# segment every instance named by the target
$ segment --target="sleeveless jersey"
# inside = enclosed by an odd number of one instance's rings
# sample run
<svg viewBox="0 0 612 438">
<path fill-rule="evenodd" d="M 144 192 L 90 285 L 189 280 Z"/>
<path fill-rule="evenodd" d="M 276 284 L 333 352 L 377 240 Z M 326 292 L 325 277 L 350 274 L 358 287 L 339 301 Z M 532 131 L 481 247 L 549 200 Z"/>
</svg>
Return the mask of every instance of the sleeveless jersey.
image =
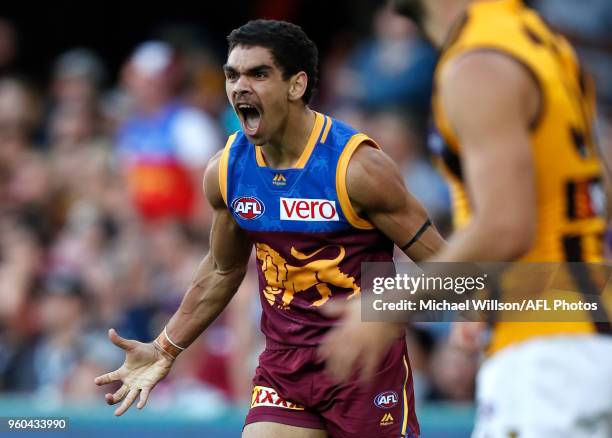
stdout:
<svg viewBox="0 0 612 438">
<path fill-rule="evenodd" d="M 301 156 L 293 168 L 281 170 L 273 169 L 267 166 L 260 147 L 250 143 L 241 131 L 230 137 L 220 158 L 220 188 L 225 201 L 238 225 L 246 231 L 254 243 L 258 271 L 260 296 L 263 309 L 261 327 L 270 345 L 293 346 L 316 346 L 334 321 L 321 314 L 321 308 L 331 299 L 356 299 L 360 293 L 361 262 L 392 261 L 393 243 L 367 221 L 359 217 L 350 204 L 345 183 L 347 165 L 356 148 L 364 142 L 378 148 L 374 141 L 345 124 L 315 112 L 315 123 L 309 139 Z"/>
<path fill-rule="evenodd" d="M 602 260 L 603 247 L 602 241 L 605 225 L 602 215 L 605 202 L 602 186 L 602 171 L 597 156 L 594 131 L 595 101 L 593 85 L 582 70 L 573 49 L 563 37 L 552 32 L 534 11 L 525 7 L 520 0 L 472 2 L 462 23 L 452 32 L 442 54 L 436 72 L 435 83 L 438 90 L 442 71 L 449 64 L 467 52 L 476 51 L 496 51 L 514 59 L 530 73 L 539 86 L 541 97 L 539 117 L 533 124 L 531 132 L 537 196 L 537 232 L 534 247 L 520 260 L 528 262 L 597 262 Z M 461 146 L 447 116 L 439 95 L 434 91 L 433 110 L 437 130 L 430 138 L 430 147 L 451 187 L 455 228 L 462 228 L 470 221 L 471 209 L 462 174 Z M 490 352 L 496 351 L 509 344 L 540 335 L 592 332 L 603 326 L 585 322 L 556 324 L 498 323 L 494 328 Z M 603 325 L 604 331 L 609 331 L 610 327 L 609 323 Z"/>
</svg>

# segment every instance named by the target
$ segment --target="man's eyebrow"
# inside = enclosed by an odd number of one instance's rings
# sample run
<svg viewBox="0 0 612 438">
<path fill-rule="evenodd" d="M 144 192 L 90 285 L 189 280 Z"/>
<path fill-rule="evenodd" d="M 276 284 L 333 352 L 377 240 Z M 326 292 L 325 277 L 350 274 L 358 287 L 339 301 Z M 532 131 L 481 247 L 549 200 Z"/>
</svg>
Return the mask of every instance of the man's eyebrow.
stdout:
<svg viewBox="0 0 612 438">
<path fill-rule="evenodd" d="M 267 71 L 272 70 L 272 66 L 266 64 L 262 64 L 251 68 L 246 71 L 251 74 L 257 72 L 263 72 Z"/>
<path fill-rule="evenodd" d="M 248 74 L 252 74 L 260 72 L 264 72 L 272 70 L 272 66 L 267 64 L 262 64 L 250 68 L 245 72 Z M 236 72 L 237 70 L 233 67 L 227 64 L 225 64 L 222 69 L 226 72 Z"/>
</svg>

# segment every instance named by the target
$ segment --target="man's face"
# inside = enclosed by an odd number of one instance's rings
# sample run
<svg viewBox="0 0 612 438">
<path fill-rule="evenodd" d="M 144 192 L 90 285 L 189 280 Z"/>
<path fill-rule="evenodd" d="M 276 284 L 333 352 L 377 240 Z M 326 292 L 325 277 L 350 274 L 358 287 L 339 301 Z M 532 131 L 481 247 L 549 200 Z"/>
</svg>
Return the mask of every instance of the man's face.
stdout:
<svg viewBox="0 0 612 438">
<path fill-rule="evenodd" d="M 425 9 L 424 2 L 427 0 L 393 0 L 393 5 L 396 12 L 411 19 L 417 26 L 422 27 L 423 21 L 425 17 Z"/>
<path fill-rule="evenodd" d="M 284 80 L 281 71 L 276 65 L 269 49 L 259 46 L 236 46 L 230 53 L 224 69 L 226 80 L 226 91 L 228 98 L 240 120 L 243 131 L 251 143 L 261 145 L 269 141 L 281 128 L 288 114 L 289 102 L 289 81 Z"/>
</svg>

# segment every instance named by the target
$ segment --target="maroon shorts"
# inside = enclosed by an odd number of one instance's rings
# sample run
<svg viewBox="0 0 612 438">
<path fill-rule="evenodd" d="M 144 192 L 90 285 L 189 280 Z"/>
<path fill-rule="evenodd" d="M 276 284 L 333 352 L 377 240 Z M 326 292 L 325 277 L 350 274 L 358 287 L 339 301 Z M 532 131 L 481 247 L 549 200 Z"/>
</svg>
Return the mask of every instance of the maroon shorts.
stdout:
<svg viewBox="0 0 612 438">
<path fill-rule="evenodd" d="M 414 408 L 412 378 L 404 339 L 400 339 L 394 345 L 381 366 L 380 370 L 368 384 L 359 383 L 355 377 L 345 384 L 337 384 L 326 374 L 323 363 L 318 360 L 316 347 L 282 348 L 269 342 L 265 351 L 261 354 L 253 381 L 254 385 L 250 410 L 247 415 L 245 424 L 260 422 L 274 422 L 299 427 L 326 430 L 332 438 L 361 437 L 375 438 L 400 437 L 412 438 L 419 436 L 419 427 Z"/>
</svg>

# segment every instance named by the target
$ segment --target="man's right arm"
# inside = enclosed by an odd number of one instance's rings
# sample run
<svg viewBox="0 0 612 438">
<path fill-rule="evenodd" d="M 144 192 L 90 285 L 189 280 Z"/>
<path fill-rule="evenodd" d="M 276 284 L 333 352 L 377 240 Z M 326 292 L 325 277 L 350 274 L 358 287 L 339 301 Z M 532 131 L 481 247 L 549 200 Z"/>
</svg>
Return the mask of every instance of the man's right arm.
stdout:
<svg viewBox="0 0 612 438">
<path fill-rule="evenodd" d="M 173 342 L 182 347 L 187 347 L 211 324 L 227 305 L 238 289 L 244 277 L 252 247 L 252 243 L 246 233 L 238 226 L 224 202 L 219 185 L 219 153 L 210 162 L 205 173 L 204 186 L 206 197 L 213 209 L 213 219 L 210 237 L 210 247 L 209 252 L 200 264 L 192 282 L 187 291 L 180 306 L 166 326 L 168 336 Z"/>
<path fill-rule="evenodd" d="M 252 245 L 246 233 L 239 228 L 226 207 L 219 186 L 219 154 L 210 161 L 205 174 L 204 185 L 206 196 L 213 208 L 213 224 L 210 237 L 210 251 L 201 264 L 179 308 L 172 317 L 164 330 L 153 343 L 143 343 L 133 340 L 124 339 L 113 330 L 109 330 L 109 338 L 116 345 L 125 351 L 125 362 L 119 369 L 94 378 L 97 385 L 103 385 L 118 381 L 122 381 L 122 385 L 114 394 L 108 393 L 104 396 L 108 404 L 122 403 L 115 411 L 115 415 L 119 416 L 126 412 L 140 393 L 140 400 L 137 406 L 141 410 L 146 404 L 149 394 L 160 380 L 167 375 L 177 355 L 194 341 L 215 319 L 227 305 L 236 292 L 245 274 Z"/>
</svg>

